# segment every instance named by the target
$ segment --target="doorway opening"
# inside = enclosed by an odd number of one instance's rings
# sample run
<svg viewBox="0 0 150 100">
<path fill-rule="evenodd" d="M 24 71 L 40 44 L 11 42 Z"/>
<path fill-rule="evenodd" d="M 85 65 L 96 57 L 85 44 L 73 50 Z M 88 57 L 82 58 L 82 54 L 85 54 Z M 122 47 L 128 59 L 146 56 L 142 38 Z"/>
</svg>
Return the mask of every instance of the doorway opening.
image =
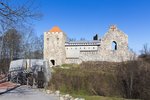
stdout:
<svg viewBox="0 0 150 100">
<path fill-rule="evenodd" d="M 55 66 L 55 60 L 50 60 L 53 66 L 54 64 Z"/>
</svg>

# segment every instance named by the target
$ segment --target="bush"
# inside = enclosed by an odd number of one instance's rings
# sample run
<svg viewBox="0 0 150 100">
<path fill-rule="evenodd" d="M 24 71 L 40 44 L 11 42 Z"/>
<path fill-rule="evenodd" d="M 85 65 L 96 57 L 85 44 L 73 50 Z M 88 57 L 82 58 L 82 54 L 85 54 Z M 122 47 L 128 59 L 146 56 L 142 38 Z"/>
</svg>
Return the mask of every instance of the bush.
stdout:
<svg viewBox="0 0 150 100">
<path fill-rule="evenodd" d="M 149 92 L 150 88 L 150 64 L 144 61 L 130 61 L 126 63 L 122 63 L 122 67 L 118 68 L 116 75 L 117 73 L 117 79 L 118 87 L 121 91 L 122 98 L 123 97 L 128 98 L 139 99 L 143 99 L 148 100 L 150 97 L 150 90 Z"/>
<path fill-rule="evenodd" d="M 62 92 L 66 92 L 71 94 L 75 93 L 76 94 L 80 94 L 95 95 L 110 96 L 115 95 L 120 93 L 117 91 L 114 92 L 115 82 L 116 81 L 114 71 L 115 73 L 116 66 L 118 65 L 117 63 L 99 62 L 85 62 L 81 64 L 80 63 L 79 67 L 70 67 L 70 69 L 55 68 L 55 73 L 53 73 L 52 78 L 49 84 L 51 89 L 58 89 L 62 91 Z M 105 67 L 107 64 L 107 68 Z"/>
<path fill-rule="evenodd" d="M 49 84 L 49 88 L 52 89 L 71 94 L 86 95 L 93 95 L 106 96 L 125 97 L 123 98 L 141 99 L 148 100 L 150 97 L 150 64 L 144 61 L 139 60 L 137 61 L 131 61 L 118 63 L 106 62 L 84 62 L 76 67 L 71 67 L 68 69 L 58 68 L 54 68 L 54 73 L 52 74 L 52 78 Z M 71 65 L 69 66 L 73 66 L 75 65 Z"/>
</svg>

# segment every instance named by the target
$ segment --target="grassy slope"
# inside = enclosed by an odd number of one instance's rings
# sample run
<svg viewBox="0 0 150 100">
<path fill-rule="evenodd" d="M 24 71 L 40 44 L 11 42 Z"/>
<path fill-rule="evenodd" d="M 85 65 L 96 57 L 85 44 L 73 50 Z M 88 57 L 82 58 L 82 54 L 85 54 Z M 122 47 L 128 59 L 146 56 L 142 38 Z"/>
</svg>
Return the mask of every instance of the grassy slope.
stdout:
<svg viewBox="0 0 150 100">
<path fill-rule="evenodd" d="M 78 88 L 80 89 L 76 91 L 72 86 L 68 89 L 68 85 L 69 86 L 73 84 L 76 85 L 75 82 L 79 83 L 81 82 L 82 84 L 81 80 L 82 80 L 84 84 L 86 83 L 89 83 L 90 81 L 87 81 L 88 78 L 91 80 L 93 79 L 94 76 L 99 79 L 101 78 L 103 80 L 98 80 L 101 82 L 95 82 L 97 83 L 101 83 L 100 85 L 98 84 L 97 86 L 101 86 L 102 93 L 105 92 L 103 93 L 107 96 L 115 96 L 115 91 L 114 90 L 110 91 L 112 90 L 109 91 L 110 87 L 106 87 L 111 85 L 109 83 L 113 84 L 112 81 L 114 80 L 112 80 L 109 82 L 110 79 L 113 79 L 112 75 L 114 74 L 115 70 L 119 65 L 120 68 L 120 63 L 116 63 L 100 62 L 87 62 L 80 65 L 72 64 L 74 65 L 69 64 L 65 64 L 59 67 L 55 68 L 54 67 L 55 78 L 57 78 L 52 81 L 56 84 L 57 83 L 58 85 L 57 86 L 60 91 L 64 93 L 70 94 L 74 97 L 85 98 L 85 100 L 134 100 L 132 99 L 116 98 L 121 96 L 117 94 L 116 95 L 118 97 L 110 97 L 98 96 L 92 95 L 94 96 L 87 95 L 89 94 L 88 92 L 86 93 L 84 89 L 86 88 L 83 88 L 83 91 L 81 90 L 82 88 Z M 90 77 L 86 77 L 87 76 L 92 76 L 92 79 Z M 101 75 L 100 76 L 96 77 L 97 75 Z M 78 87 L 82 85 L 78 85 L 77 85 Z M 84 78 L 86 78 L 86 80 L 85 81 Z M 61 84 L 58 84 L 59 82 Z M 78 81 L 79 79 L 80 81 Z M 69 83 L 71 84 L 68 84 Z"/>
<path fill-rule="evenodd" d="M 93 96 L 79 95 L 71 95 L 74 97 L 81 98 L 85 98 L 85 100 L 135 100 L 133 99 L 127 99 L 121 98 L 111 97 L 97 96 Z"/>
</svg>

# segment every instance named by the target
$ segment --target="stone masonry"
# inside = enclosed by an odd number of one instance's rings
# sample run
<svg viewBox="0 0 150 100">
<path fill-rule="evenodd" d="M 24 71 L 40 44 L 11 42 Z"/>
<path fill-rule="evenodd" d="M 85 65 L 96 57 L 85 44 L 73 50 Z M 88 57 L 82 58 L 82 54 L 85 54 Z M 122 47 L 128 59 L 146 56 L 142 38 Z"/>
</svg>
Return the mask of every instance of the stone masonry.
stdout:
<svg viewBox="0 0 150 100">
<path fill-rule="evenodd" d="M 49 61 L 50 64 L 55 65 L 59 65 L 67 63 L 76 63 L 78 64 L 82 62 L 83 61 L 103 61 L 116 62 L 127 61 L 132 59 L 134 55 L 134 53 L 129 50 L 128 47 L 128 36 L 117 28 L 115 25 L 111 25 L 109 29 L 101 39 L 97 38 L 93 40 L 89 41 L 81 40 L 83 41 L 67 41 L 66 38 L 66 34 L 62 31 L 61 31 L 59 27 L 56 26 L 52 28 L 49 32 L 45 32 L 44 35 L 44 59 Z"/>
</svg>

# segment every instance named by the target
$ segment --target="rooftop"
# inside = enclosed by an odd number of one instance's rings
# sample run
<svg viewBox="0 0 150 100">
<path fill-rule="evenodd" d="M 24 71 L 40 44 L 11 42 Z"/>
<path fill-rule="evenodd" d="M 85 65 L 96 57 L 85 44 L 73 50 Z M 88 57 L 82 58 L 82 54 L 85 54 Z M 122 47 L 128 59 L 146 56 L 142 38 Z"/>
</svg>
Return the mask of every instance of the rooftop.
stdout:
<svg viewBox="0 0 150 100">
<path fill-rule="evenodd" d="M 81 46 L 82 45 L 100 45 L 101 41 L 97 40 L 94 40 L 90 41 L 69 41 L 65 42 L 65 46 L 79 45 Z"/>
<path fill-rule="evenodd" d="M 62 32 L 60 28 L 58 26 L 54 26 L 51 30 L 48 31 L 50 32 Z"/>
</svg>

